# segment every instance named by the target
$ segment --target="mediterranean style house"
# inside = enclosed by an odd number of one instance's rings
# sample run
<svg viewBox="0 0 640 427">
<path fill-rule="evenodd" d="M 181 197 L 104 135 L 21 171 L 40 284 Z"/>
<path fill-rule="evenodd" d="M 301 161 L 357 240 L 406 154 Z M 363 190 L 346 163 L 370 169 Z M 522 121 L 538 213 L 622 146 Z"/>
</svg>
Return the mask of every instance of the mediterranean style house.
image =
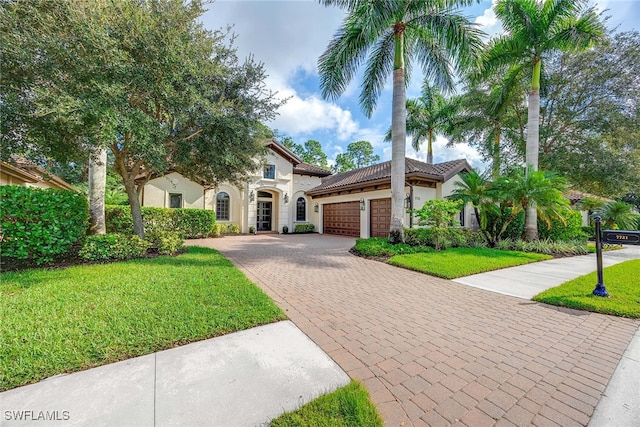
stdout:
<svg viewBox="0 0 640 427">
<path fill-rule="evenodd" d="M 274 140 L 266 144 L 268 149 L 264 169 L 251 174 L 242 188 L 234 185 L 222 184 L 214 189 L 209 189 L 175 172 L 150 180 L 143 188 L 140 196 L 142 206 L 211 209 L 215 211 L 218 222 L 238 223 L 243 233 L 253 230 L 260 232 L 281 232 L 284 226 L 293 232 L 296 224 L 313 224 L 317 232 L 359 237 L 387 236 L 389 230 L 391 201 L 390 179 L 391 165 L 389 161 L 340 174 L 332 175 L 330 171 L 306 163 L 285 147 Z M 450 194 L 460 173 L 472 170 L 466 160 L 456 160 L 433 165 L 406 158 L 406 175 L 405 198 L 407 209 L 419 208 L 428 200 L 442 198 Z M 461 224 L 471 226 L 471 210 L 467 207 L 460 215 Z M 414 220 L 408 213 L 404 223 L 413 227 Z"/>
</svg>

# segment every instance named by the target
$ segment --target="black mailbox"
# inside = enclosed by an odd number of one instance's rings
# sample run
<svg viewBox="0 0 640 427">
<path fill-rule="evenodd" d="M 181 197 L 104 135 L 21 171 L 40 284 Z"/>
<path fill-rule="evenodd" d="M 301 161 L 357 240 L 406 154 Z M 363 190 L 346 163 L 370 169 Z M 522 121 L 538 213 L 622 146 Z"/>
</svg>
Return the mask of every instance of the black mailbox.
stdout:
<svg viewBox="0 0 640 427">
<path fill-rule="evenodd" d="M 603 243 L 625 244 L 629 244 L 640 245 L 640 231 L 620 230 L 603 230 Z"/>
</svg>

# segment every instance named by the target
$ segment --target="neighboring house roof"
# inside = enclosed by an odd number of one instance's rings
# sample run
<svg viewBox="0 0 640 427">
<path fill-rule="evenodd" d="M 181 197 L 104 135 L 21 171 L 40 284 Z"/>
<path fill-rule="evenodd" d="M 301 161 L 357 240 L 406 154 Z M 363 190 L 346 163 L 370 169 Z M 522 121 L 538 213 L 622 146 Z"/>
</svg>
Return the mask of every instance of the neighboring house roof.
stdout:
<svg viewBox="0 0 640 427">
<path fill-rule="evenodd" d="M 11 163 L 0 161 L 2 172 L 20 179 L 21 180 L 30 183 L 44 182 L 53 188 L 64 189 L 78 192 L 80 191 L 62 179 L 46 171 L 39 166 L 19 156 L 13 155 L 11 157 Z"/>
<path fill-rule="evenodd" d="M 600 200 L 607 202 L 612 202 L 613 200 L 599 196 L 575 190 L 571 190 L 567 193 L 565 193 L 565 197 L 569 200 L 571 205 L 576 203 L 585 198 Z"/>
<path fill-rule="evenodd" d="M 382 163 L 331 176 L 325 177 L 320 185 L 307 191 L 306 194 L 313 196 L 321 195 L 339 191 L 360 188 L 374 184 L 390 183 L 391 171 L 391 161 L 387 161 Z M 462 159 L 435 164 L 430 164 L 413 159 L 405 158 L 405 180 L 412 182 L 429 182 L 433 183 L 444 182 L 459 173 L 465 171 L 472 171 L 471 167 L 465 159 Z"/>
</svg>

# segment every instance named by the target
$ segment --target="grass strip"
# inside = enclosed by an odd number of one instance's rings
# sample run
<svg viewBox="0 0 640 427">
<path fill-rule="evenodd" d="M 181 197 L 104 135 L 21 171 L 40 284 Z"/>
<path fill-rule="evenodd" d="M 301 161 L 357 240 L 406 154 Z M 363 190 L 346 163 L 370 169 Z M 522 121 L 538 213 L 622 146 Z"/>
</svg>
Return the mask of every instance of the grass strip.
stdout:
<svg viewBox="0 0 640 427">
<path fill-rule="evenodd" d="M 440 252 L 419 253 L 403 255 L 397 255 L 389 259 L 390 264 L 402 267 L 447 279 L 451 279 L 494 270 L 550 259 L 553 256 L 537 253 L 499 250 L 486 248 L 451 248 Z"/>
<path fill-rule="evenodd" d="M 5 390 L 35 382 L 56 374 L 81 370 L 159 351 L 192 342 L 284 319 L 283 311 L 227 259 L 212 249 L 191 247 L 186 254 L 175 257 L 162 257 L 105 264 L 87 265 L 55 270 L 42 269 L 1 274 L 0 293 L 0 389 Z"/>
<path fill-rule="evenodd" d="M 379 415 L 367 392 L 361 384 L 356 381 L 352 382 L 334 392 L 320 397 L 306 404 L 296 411 L 287 413 L 271 421 L 271 427 L 378 427 L 384 425 Z"/>
<path fill-rule="evenodd" d="M 578 277 L 561 285 L 547 290 L 535 296 L 533 300 L 553 305 L 606 314 L 632 318 L 640 318 L 640 260 L 630 260 L 603 269 L 603 282 L 610 295 L 609 298 L 599 297 L 592 294 L 597 282 L 597 272 Z"/>
</svg>

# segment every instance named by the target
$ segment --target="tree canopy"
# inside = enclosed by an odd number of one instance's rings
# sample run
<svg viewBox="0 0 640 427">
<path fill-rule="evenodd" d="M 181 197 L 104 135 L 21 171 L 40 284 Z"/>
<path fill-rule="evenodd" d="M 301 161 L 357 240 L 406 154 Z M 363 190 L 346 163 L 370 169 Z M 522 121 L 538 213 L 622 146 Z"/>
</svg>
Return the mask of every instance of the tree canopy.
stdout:
<svg viewBox="0 0 640 427">
<path fill-rule="evenodd" d="M 328 165 L 327 156 L 322 149 L 322 146 L 320 142 L 315 140 L 308 140 L 302 145 L 296 143 L 289 137 L 285 137 L 282 142 L 284 146 L 285 146 L 305 162 L 314 165 L 327 169 L 328 169 Z"/>
<path fill-rule="evenodd" d="M 273 118 L 280 103 L 264 86 L 264 68 L 251 58 L 239 63 L 228 31 L 207 31 L 198 20 L 204 11 L 201 1 L 161 0 L 138 1 L 76 0 L 36 0 L 27 2 L 4 2 L 0 10 L 2 22 L 6 25 L 0 40 L 6 49 L 2 56 L 2 153 L 20 153 L 53 158 L 63 162 L 84 159 L 97 147 L 107 147 L 114 155 L 114 163 L 127 191 L 137 234 L 143 234 L 137 191 L 149 178 L 170 170 L 176 170 L 191 179 L 210 185 L 223 181 L 240 182 L 247 172 L 256 168 L 255 158 L 264 151 L 260 141 L 265 135 L 261 122 Z"/>
<path fill-rule="evenodd" d="M 369 141 L 361 140 L 348 144 L 346 152 L 338 154 L 336 157 L 336 161 L 331 170 L 335 173 L 340 173 L 371 165 L 380 161 L 380 156 L 374 153 L 373 147 Z"/>
</svg>

